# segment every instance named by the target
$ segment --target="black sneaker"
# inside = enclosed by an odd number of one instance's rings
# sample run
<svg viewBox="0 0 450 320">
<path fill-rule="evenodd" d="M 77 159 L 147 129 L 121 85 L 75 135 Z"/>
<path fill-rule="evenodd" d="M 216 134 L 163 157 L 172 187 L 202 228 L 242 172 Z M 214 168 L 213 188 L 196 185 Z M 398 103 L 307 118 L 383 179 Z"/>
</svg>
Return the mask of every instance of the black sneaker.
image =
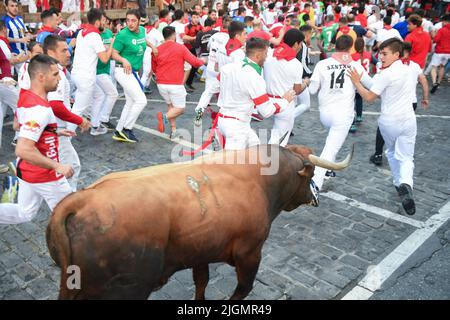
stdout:
<svg viewBox="0 0 450 320">
<path fill-rule="evenodd" d="M 133 131 L 134 130 L 127 129 L 123 129 L 124 133 L 125 132 L 129 139 L 135 142 L 139 142 L 139 141 L 135 135 Z"/>
<path fill-rule="evenodd" d="M 382 155 L 373 154 L 370 158 L 370 161 L 374 164 L 378 166 L 382 165 Z"/>
<path fill-rule="evenodd" d="M 107 122 L 101 122 L 101 126 L 102 124 L 106 129 L 107 127 L 108 131 L 113 131 L 115 130 L 115 126 L 109 121 Z"/>
<path fill-rule="evenodd" d="M 438 88 L 440 84 L 439 83 L 435 83 L 430 91 L 431 94 L 434 94 Z"/>
<path fill-rule="evenodd" d="M 413 197 L 412 188 L 407 184 L 403 183 L 399 185 L 398 189 L 398 193 L 400 197 L 402 204 L 403 207 L 405 211 L 408 215 L 414 215 L 416 211 L 414 198 Z"/>
</svg>

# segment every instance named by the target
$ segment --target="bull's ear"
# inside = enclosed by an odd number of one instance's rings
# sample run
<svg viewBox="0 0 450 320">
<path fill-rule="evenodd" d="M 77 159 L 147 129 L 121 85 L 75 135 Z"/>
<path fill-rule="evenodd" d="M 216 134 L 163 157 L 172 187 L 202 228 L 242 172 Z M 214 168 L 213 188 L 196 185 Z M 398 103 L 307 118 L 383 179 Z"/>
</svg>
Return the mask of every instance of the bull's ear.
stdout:
<svg viewBox="0 0 450 320">
<path fill-rule="evenodd" d="M 303 177 L 310 178 L 313 176 L 314 166 L 313 164 L 308 161 L 304 161 L 303 164 L 304 166 L 302 170 L 298 171 L 298 174 Z"/>
</svg>

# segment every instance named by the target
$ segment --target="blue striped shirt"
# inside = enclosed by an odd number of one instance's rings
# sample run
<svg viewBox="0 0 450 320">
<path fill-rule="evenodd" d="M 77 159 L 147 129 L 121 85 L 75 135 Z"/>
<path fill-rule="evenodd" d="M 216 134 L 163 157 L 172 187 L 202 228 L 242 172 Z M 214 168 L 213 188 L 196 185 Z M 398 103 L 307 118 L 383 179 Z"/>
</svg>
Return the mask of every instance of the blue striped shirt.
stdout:
<svg viewBox="0 0 450 320">
<path fill-rule="evenodd" d="M 23 20 L 21 16 L 17 16 L 13 18 L 8 15 L 4 15 L 2 18 L 8 30 L 8 35 L 7 33 L 8 38 L 19 39 L 24 38 L 27 31 Z M 11 49 L 12 53 L 18 54 L 22 52 L 27 52 L 26 44 L 22 43 L 16 43 L 10 42 Z"/>
</svg>

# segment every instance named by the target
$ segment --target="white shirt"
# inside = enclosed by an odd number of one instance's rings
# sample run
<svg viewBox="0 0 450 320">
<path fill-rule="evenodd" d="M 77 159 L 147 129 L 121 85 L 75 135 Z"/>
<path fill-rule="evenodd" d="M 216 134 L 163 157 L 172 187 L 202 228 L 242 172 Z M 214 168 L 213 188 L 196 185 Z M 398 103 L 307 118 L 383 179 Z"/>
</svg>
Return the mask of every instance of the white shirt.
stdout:
<svg viewBox="0 0 450 320">
<path fill-rule="evenodd" d="M 266 60 L 263 71 L 265 82 L 266 80 L 267 90 L 268 94 L 281 97 L 288 91 L 293 89 L 294 84 L 301 84 L 302 80 L 303 68 L 301 62 L 295 58 L 289 61 L 282 59 L 278 60 L 278 59 L 270 55 Z"/>
<path fill-rule="evenodd" d="M 212 77 L 216 77 L 218 72 L 215 71 L 215 66 L 218 62 L 218 58 L 217 56 L 219 51 L 225 52 L 225 46 L 229 39 L 229 34 L 225 32 L 217 32 L 211 36 L 210 40 L 208 44 L 209 50 L 208 62 L 207 67 L 207 75 Z"/>
<path fill-rule="evenodd" d="M 244 47 L 242 47 L 230 53 L 230 55 L 227 55 L 226 51 L 225 46 L 223 48 L 219 48 L 217 52 L 217 57 L 218 69 L 220 73 L 222 69 L 225 65 L 226 65 L 230 63 L 237 62 L 242 62 L 243 59 L 244 61 L 245 56 Z"/>
<path fill-rule="evenodd" d="M 263 14 L 264 20 L 268 26 L 270 26 L 275 23 L 277 15 L 277 12 L 273 11 L 275 10 L 266 9 L 268 10 L 264 10 Z"/>
<path fill-rule="evenodd" d="M 47 96 L 48 101 L 62 101 L 65 107 L 69 110 L 71 110 L 70 99 L 70 95 L 71 91 L 70 84 L 69 80 L 67 78 L 62 66 L 58 65 L 59 70 L 59 74 L 61 79 L 58 84 L 57 91 L 49 92 Z M 60 119 L 57 116 L 56 119 L 58 128 L 67 128 L 67 122 Z"/>
<path fill-rule="evenodd" d="M 96 79 L 96 74 L 98 59 L 98 53 L 106 51 L 105 47 L 101 38 L 100 34 L 94 32 L 88 33 L 85 37 L 82 35 L 82 31 L 80 31 L 76 39 L 76 48 L 74 58 L 72 71 L 72 75 L 80 75 L 89 79 Z"/>
<path fill-rule="evenodd" d="M 30 90 L 31 82 L 30 77 L 28 71 L 29 61 L 26 61 L 28 62 L 23 63 L 19 70 L 18 77 L 18 85 L 20 89 Z"/>
<path fill-rule="evenodd" d="M 149 32 L 146 33 L 146 40 L 156 47 L 160 45 L 164 40 L 162 33 L 157 29 L 156 28 L 152 28 Z"/>
<path fill-rule="evenodd" d="M 418 81 L 419 76 L 424 73 L 420 67 L 417 63 L 413 61 L 409 61 L 409 65 L 406 65 L 409 67 L 411 74 L 411 78 L 416 79 L 416 82 L 412 81 L 411 84 L 412 85 L 414 86 L 412 90 L 414 91 L 413 103 L 417 103 L 417 98 L 416 89 Z"/>
<path fill-rule="evenodd" d="M 394 13 L 391 18 L 392 19 L 391 21 L 391 25 L 393 26 L 400 21 L 400 16 L 398 12 L 394 12 Z"/>
<path fill-rule="evenodd" d="M 422 26 L 423 30 L 429 33 L 431 33 L 431 30 L 432 32 L 434 27 L 432 22 L 424 18 L 422 20 Z"/>
<path fill-rule="evenodd" d="M 231 17 L 234 17 L 235 13 L 238 13 L 236 12 L 238 11 L 234 12 L 235 9 L 236 11 L 239 7 L 239 1 L 229 1 L 228 4 L 228 9 L 230 13 Z"/>
<path fill-rule="evenodd" d="M 184 42 L 182 38 L 185 33 L 185 28 L 186 24 L 184 24 L 179 21 L 174 21 L 169 25 L 175 28 L 176 34 L 176 42 L 180 44 L 184 44 Z"/>
<path fill-rule="evenodd" d="M 9 60 L 10 60 L 12 55 L 11 51 L 6 43 L 2 40 L 0 40 L 0 48 L 3 52 L 4 53 L 6 58 Z"/>
<path fill-rule="evenodd" d="M 380 120 L 381 122 L 384 118 L 388 119 L 397 118 L 402 119 L 415 115 L 412 106 L 417 78 L 412 77 L 410 68 L 399 60 L 398 60 L 389 67 L 381 71 L 373 80 L 373 84 L 370 88 L 371 91 L 381 97 L 381 113 Z M 410 83 L 414 81 L 414 85 Z"/>
<path fill-rule="evenodd" d="M 239 61 L 240 62 L 231 63 L 223 67 L 220 73 L 220 91 L 218 103 L 220 110 L 219 112 L 227 116 L 236 117 L 241 121 L 250 123 L 251 119 L 251 115 L 254 111 L 255 107 L 263 117 L 270 117 L 276 110 L 276 108 L 269 98 L 266 91 L 266 84 L 263 77 L 257 73 L 254 68 Z M 278 100 L 281 108 L 287 107 L 287 100 Z"/>
<path fill-rule="evenodd" d="M 355 87 L 349 78 L 346 73 L 347 69 L 351 67 L 355 68 L 359 74 L 363 73 L 362 80 L 363 84 L 367 87 L 371 87 L 371 79 L 366 72 L 360 63 L 356 61 L 352 61 L 348 64 L 343 64 L 331 57 L 318 62 L 314 70 L 309 88 L 310 93 L 314 94 L 319 90 L 318 96 L 319 102 L 319 108 L 320 112 L 328 112 L 333 111 L 337 112 L 344 117 L 351 117 L 354 112 Z"/>
<path fill-rule="evenodd" d="M 388 30 L 389 29 L 382 28 L 384 29 L 378 30 L 376 37 L 376 41 L 380 44 L 384 41 L 393 38 L 397 38 L 401 40 L 403 40 L 400 34 L 397 30 L 393 28 Z"/>
</svg>

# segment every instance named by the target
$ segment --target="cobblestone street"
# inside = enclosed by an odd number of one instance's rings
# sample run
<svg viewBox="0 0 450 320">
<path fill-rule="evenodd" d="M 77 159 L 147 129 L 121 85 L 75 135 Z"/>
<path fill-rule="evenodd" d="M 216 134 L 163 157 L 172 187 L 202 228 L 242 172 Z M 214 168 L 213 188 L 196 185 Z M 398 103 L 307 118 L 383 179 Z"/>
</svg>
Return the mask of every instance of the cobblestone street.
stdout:
<svg viewBox="0 0 450 320">
<path fill-rule="evenodd" d="M 413 246 L 412 240 L 404 241 L 419 231 L 429 232 L 438 236 L 437 243 L 430 252 L 422 248 L 421 262 L 444 247 L 450 241 L 448 206 L 450 191 L 450 145 L 448 139 L 450 135 L 450 84 L 445 82 L 431 98 L 430 107 L 426 112 L 419 106 L 417 111 L 418 133 L 416 142 L 414 187 L 417 209 L 415 216 L 408 216 L 404 213 L 392 183 L 386 158 L 380 168 L 368 161 L 375 148 L 376 121 L 380 107 L 379 101 L 371 105 L 364 104 L 364 120 L 355 134 L 350 133 L 337 159 L 343 159 L 355 142 L 355 154 L 351 166 L 325 182 L 319 208 L 303 206 L 292 212 L 283 212 L 274 222 L 269 236 L 263 248 L 263 256 L 253 291 L 247 299 L 340 299 L 358 293 L 357 287 L 370 293 L 372 287 L 364 280 L 374 267 L 386 265 L 391 253 L 396 254 L 399 246 Z M 49 209 L 44 204 L 34 222 L 13 226 L 0 226 L 0 299 L 57 299 L 60 270 L 49 256 L 45 239 L 45 231 L 49 216 Z M 87 186 L 109 172 L 128 170 L 171 162 L 171 153 L 176 143 L 156 135 L 156 112 L 167 109 L 156 90 L 148 97 L 149 103 L 139 118 L 136 133 L 142 142 L 135 144 L 124 144 L 111 140 L 111 134 L 100 136 L 80 135 L 72 140 L 79 154 L 82 165 L 80 187 Z M 290 143 L 311 146 L 319 155 L 323 147 L 327 132 L 320 123 L 316 97 L 312 97 L 312 108 L 297 119 Z M 210 268 L 210 280 L 206 293 L 206 299 L 227 299 L 232 293 L 237 283 L 234 268 L 224 264 L 212 264 Z M 151 294 L 150 299 L 193 299 L 194 287 L 191 270 L 177 272 L 162 289 Z M 3 146 L 0 150 L 0 164 L 13 160 L 13 148 L 9 143 L 13 136 L 12 125 L 3 128 Z M 414 268 L 421 261 L 412 261 L 386 274 L 380 271 L 381 290 L 387 290 L 397 276 L 395 271 Z M 193 132 L 194 103 L 189 103 L 177 126 Z M 450 283 L 441 283 L 442 290 L 431 298 L 450 299 Z M 197 102 L 203 89 L 203 84 L 196 83 L 196 94 L 187 95 L 190 102 Z M 251 123 L 256 128 L 272 128 L 272 119 Z M 124 104 L 123 98 L 116 104 L 113 114 L 117 119 Z M 210 117 L 204 117 L 204 131 L 209 127 Z M 406 297 L 393 295 L 396 299 Z M 5 122 L 11 121 L 11 116 Z"/>
</svg>

